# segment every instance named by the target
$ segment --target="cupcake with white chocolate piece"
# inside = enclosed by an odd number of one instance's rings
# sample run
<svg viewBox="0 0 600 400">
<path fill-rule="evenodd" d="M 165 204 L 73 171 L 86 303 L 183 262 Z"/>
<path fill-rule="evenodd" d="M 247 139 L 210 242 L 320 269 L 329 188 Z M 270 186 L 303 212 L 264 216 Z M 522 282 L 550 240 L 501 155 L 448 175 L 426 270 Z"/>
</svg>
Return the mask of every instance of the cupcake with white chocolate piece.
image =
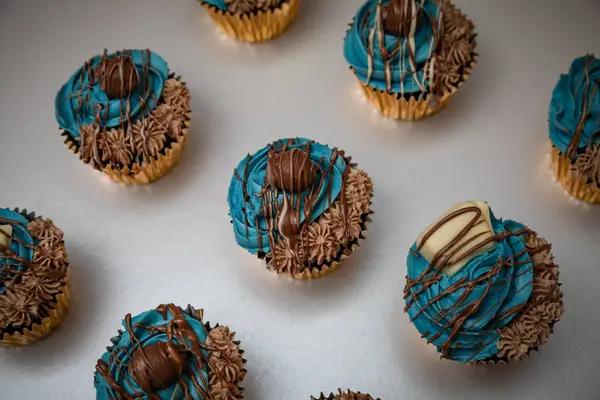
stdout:
<svg viewBox="0 0 600 400">
<path fill-rule="evenodd" d="M 370 219 L 373 184 L 369 176 L 357 167 L 344 152 L 306 139 L 297 138 L 279 140 L 244 158 L 236 168 L 229 187 L 228 201 L 237 243 L 251 253 L 266 261 L 268 268 L 280 274 L 288 274 L 295 278 L 316 278 L 333 271 L 357 248 Z"/>
<path fill-rule="evenodd" d="M 486 363 L 509 362 L 523 359 L 548 340 L 555 324 L 563 314 L 563 295 L 560 288 L 558 267 L 551 252 L 551 245 L 534 231 L 519 222 L 496 218 L 486 202 L 471 201 L 456 205 L 445 213 L 420 235 L 410 250 L 407 261 L 407 280 L 405 289 L 406 311 L 422 337 L 436 346 L 443 358 L 470 363 Z"/>
</svg>

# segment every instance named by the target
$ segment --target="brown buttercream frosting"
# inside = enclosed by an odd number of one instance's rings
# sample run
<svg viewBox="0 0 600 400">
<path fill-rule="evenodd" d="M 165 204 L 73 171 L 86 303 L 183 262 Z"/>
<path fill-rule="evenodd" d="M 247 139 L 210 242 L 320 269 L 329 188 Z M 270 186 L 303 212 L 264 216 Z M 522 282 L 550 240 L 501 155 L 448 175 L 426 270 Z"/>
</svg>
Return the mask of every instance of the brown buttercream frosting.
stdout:
<svg viewBox="0 0 600 400">
<path fill-rule="evenodd" d="M 462 70 L 473 58 L 476 41 L 475 27 L 472 21 L 458 9 L 448 0 L 443 0 L 442 5 L 444 33 L 442 40 L 441 52 L 439 56 L 437 65 L 438 71 L 437 71 L 443 91 L 448 92 L 457 85 L 462 75 Z"/>
<path fill-rule="evenodd" d="M 271 8 L 278 7 L 284 0 L 225 0 L 229 11 L 235 14 L 239 14 L 246 13 L 258 10 L 267 10 Z"/>
<path fill-rule="evenodd" d="M 531 298 L 528 306 L 511 324 L 500 331 L 501 338 L 497 344 L 499 351 L 498 356 L 509 361 L 524 359 L 532 349 L 547 342 L 552 331 L 553 326 L 562 316 L 564 309 L 561 290 L 558 281 L 558 268 L 553 262 L 550 243 L 532 232 L 527 239 L 527 251 L 533 255 L 535 273 Z"/>
<path fill-rule="evenodd" d="M 322 265 L 332 262 L 350 242 L 360 239 L 364 226 L 364 218 L 371 213 L 371 199 L 373 195 L 373 184 L 371 178 L 363 171 L 356 168 L 349 168 L 349 172 L 344 179 L 343 205 L 341 198 L 334 201 L 326 211 L 316 220 L 309 224 L 296 241 L 295 249 L 293 249 L 288 240 L 277 240 L 271 253 L 267 254 L 269 267 L 279 272 L 300 273 L 307 265 Z M 298 231 L 298 226 L 294 229 Z"/>
<path fill-rule="evenodd" d="M 95 167 L 99 168 L 104 164 L 109 164 L 113 166 L 123 167 L 142 162 L 156 156 L 168 143 L 170 138 L 175 139 L 181 134 L 183 125 L 189 111 L 191 96 L 188 87 L 177 78 L 170 78 L 165 82 L 159 103 L 148 115 L 136 121 L 129 121 L 121 127 L 103 130 L 97 122 L 81 126 L 80 157 L 86 162 L 92 162 Z"/>
<path fill-rule="evenodd" d="M 374 400 L 374 398 L 367 394 L 363 394 L 359 392 L 345 391 L 338 389 L 338 393 L 327 396 L 323 394 L 317 399 L 317 398 L 312 397 L 313 400 Z"/>
<path fill-rule="evenodd" d="M 235 333 L 230 331 L 228 327 L 223 326 L 219 326 L 209 331 L 206 343 L 210 355 L 207 361 L 209 368 L 210 395 L 213 400 L 231 400 L 240 399 L 241 391 L 238 386 L 245 374 L 244 363 L 239 346 L 234 340 Z"/>
<path fill-rule="evenodd" d="M 38 244 L 29 246 L 33 253 L 32 262 L 27 262 L 7 249 L 0 247 L 0 258 L 8 259 L 14 261 L 13 267 L 4 268 L 4 273 L 0 278 L 6 289 L 0 296 L 0 331 L 8 329 L 12 332 L 28 328 L 35 322 L 46 316 L 53 307 L 56 296 L 64 285 L 68 267 L 68 259 L 63 240 L 64 233 L 49 220 L 38 218 L 29 223 L 26 228 Z M 21 264 L 20 272 L 14 266 Z"/>
<path fill-rule="evenodd" d="M 586 148 L 584 152 L 578 156 L 574 164 L 573 169 L 579 177 L 586 179 L 590 182 L 592 182 L 598 186 L 600 186 L 600 144 L 592 144 Z"/>
</svg>

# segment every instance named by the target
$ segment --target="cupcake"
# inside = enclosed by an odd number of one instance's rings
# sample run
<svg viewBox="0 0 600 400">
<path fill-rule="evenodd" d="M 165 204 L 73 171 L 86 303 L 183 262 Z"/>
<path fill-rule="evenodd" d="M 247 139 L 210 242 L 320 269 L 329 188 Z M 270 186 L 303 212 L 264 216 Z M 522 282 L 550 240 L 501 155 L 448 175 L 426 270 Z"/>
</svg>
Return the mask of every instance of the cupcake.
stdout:
<svg viewBox="0 0 600 400">
<path fill-rule="evenodd" d="M 373 194 L 373 184 L 369 176 L 357 167 L 343 151 L 302 138 L 279 140 L 244 158 L 236 168 L 229 187 L 228 200 L 236 241 L 241 247 L 265 260 L 268 268 L 280 274 L 288 274 L 295 278 L 316 278 L 333 271 L 357 248 L 372 214 L 371 201 Z"/>
<path fill-rule="evenodd" d="M 13 347 L 25 346 L 44 338 L 60 325 L 68 310 L 70 301 L 69 282 L 69 263 L 63 239 L 64 234 L 51 220 L 38 217 L 34 214 L 23 211 L 0 208 L 0 346 Z"/>
<path fill-rule="evenodd" d="M 350 391 L 344 392 L 340 389 L 338 389 L 338 394 L 333 394 L 332 392 L 329 396 L 325 396 L 322 392 L 319 398 L 311 396 L 311 400 L 374 400 L 374 398 L 367 394 L 362 394 L 359 392 L 352 392 Z"/>
<path fill-rule="evenodd" d="M 549 130 L 552 147 L 552 157 L 554 169 L 557 179 L 569 194 L 584 201 L 596 204 L 600 203 L 600 123 L 600 93 L 596 93 L 600 82 L 600 61 L 591 54 L 574 60 L 568 74 L 561 76 L 554 90 L 550 106 L 549 119 Z"/>
<path fill-rule="evenodd" d="M 422 337 L 435 345 L 443 358 L 468 363 L 486 363 L 509 362 L 523 359 L 548 340 L 555 324 L 563 315 L 563 301 L 559 281 L 559 272 L 551 251 L 551 245 L 534 231 L 518 222 L 496 218 L 486 202 L 471 201 L 456 205 L 446 212 L 421 234 L 411 248 L 407 260 L 407 275 L 404 296 L 406 303 L 405 309 Z"/>
<path fill-rule="evenodd" d="M 477 61 L 475 28 L 473 23 L 448 0 L 368 0 L 359 10 L 347 32 L 344 48 L 345 57 L 370 103 L 385 116 L 403 120 L 417 120 L 435 113 L 443 107 L 469 77 Z"/>
<path fill-rule="evenodd" d="M 55 98 L 55 114 L 66 144 L 83 162 L 104 173 L 115 181 L 129 184 L 150 182 L 163 176 L 177 164 L 190 122 L 190 92 L 180 78 L 169 72 L 166 62 L 158 55 L 148 50 L 123 50 L 112 54 L 105 52 L 88 60 L 62 87 Z"/>
<path fill-rule="evenodd" d="M 248 42 L 260 42 L 268 40 L 280 35 L 284 32 L 295 18 L 298 10 L 300 0 L 198 0 L 207 9 L 211 17 L 220 29 L 230 36 L 238 40 Z"/>
<path fill-rule="evenodd" d="M 146 398 L 151 399 L 177 399 L 216 400 L 243 399 L 242 390 L 239 386 L 246 373 L 244 360 L 238 342 L 234 340 L 235 333 L 231 332 L 227 326 L 213 326 L 203 322 L 203 311 L 189 306 L 184 310 L 173 304 L 167 304 L 133 317 L 128 313 L 123 321 L 124 331 L 119 330 L 119 335 L 111 339 L 112 344 L 97 363 L 94 381 L 98 400 Z"/>
</svg>

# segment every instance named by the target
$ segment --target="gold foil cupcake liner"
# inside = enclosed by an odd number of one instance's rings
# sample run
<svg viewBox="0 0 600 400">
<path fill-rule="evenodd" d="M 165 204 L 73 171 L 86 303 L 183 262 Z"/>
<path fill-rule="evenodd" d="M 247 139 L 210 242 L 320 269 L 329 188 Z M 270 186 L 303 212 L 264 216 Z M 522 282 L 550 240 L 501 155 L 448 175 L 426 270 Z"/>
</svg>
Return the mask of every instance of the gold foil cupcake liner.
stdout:
<svg viewBox="0 0 600 400">
<path fill-rule="evenodd" d="M 65 283 L 61 288 L 62 293 L 56 295 L 56 303 L 53 309 L 49 311 L 49 316 L 44 318 L 39 324 L 35 323 L 31 327 L 23 329 L 22 332 L 17 332 L 12 334 L 4 333 L 0 341 L 0 346 L 9 347 L 21 347 L 29 345 L 46 337 L 61 324 L 68 311 L 70 304 L 69 273 L 67 273 Z"/>
<path fill-rule="evenodd" d="M 556 178 L 565 190 L 572 196 L 583 201 L 594 204 L 600 204 L 600 189 L 595 184 L 590 182 L 584 177 L 578 176 L 576 172 L 572 170 L 571 160 L 566 157 L 554 146 L 552 146 L 552 162 Z"/>
<path fill-rule="evenodd" d="M 140 165 L 136 164 L 122 168 L 114 167 L 110 165 L 103 166 L 99 171 L 106 175 L 111 179 L 116 182 L 127 184 L 146 184 L 161 178 L 169 172 L 178 164 L 191 122 L 191 111 L 188 111 L 182 125 L 181 133 L 177 137 L 172 143 L 157 155 L 144 162 Z M 69 136 L 64 130 L 62 134 L 65 138 L 65 145 L 80 158 L 80 150 L 76 141 Z"/>
<path fill-rule="evenodd" d="M 275 9 L 261 10 L 239 14 L 234 14 L 225 10 L 221 10 L 214 6 L 201 1 L 202 6 L 208 10 L 210 16 L 221 30 L 230 36 L 240 41 L 249 42 L 260 42 L 269 40 L 282 34 L 289 26 L 296 16 L 298 11 L 300 0 L 290 0 L 283 3 Z"/>
<path fill-rule="evenodd" d="M 391 93 L 371 87 L 360 80 L 359 81 L 366 97 L 374 108 L 386 117 L 400 120 L 411 121 L 416 121 L 435 114 L 443 109 L 454 95 L 470 76 L 477 63 L 478 57 L 478 53 L 473 53 L 471 62 L 465 67 L 462 75 L 457 85 L 451 88 L 450 92 L 445 93 L 434 103 L 431 99 L 429 94 L 426 96 L 420 95 L 417 97 L 411 95 L 407 98 L 397 93 Z"/>
</svg>

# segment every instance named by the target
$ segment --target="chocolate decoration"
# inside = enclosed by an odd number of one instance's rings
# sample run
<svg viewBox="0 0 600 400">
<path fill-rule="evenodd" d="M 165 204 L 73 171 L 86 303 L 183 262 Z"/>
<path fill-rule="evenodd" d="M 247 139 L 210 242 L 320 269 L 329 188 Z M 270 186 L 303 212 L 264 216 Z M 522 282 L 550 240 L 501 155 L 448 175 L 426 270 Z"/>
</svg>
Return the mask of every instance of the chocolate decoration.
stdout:
<svg viewBox="0 0 600 400">
<path fill-rule="evenodd" d="M 184 360 L 182 356 L 177 349 L 172 343 L 161 342 L 157 342 L 135 351 L 131 364 L 131 375 L 134 381 L 146 392 L 152 392 L 167 388 L 178 381 L 182 373 Z"/>
<path fill-rule="evenodd" d="M 129 95 L 138 85 L 140 80 L 137 69 L 128 55 L 124 54 L 109 58 L 106 51 L 106 49 L 98 73 L 99 82 L 103 91 L 112 99 L 123 98 Z"/>
<path fill-rule="evenodd" d="M 464 323 L 472 316 L 478 312 L 482 303 L 486 298 L 493 285 L 493 277 L 497 275 L 507 266 L 514 265 L 514 259 L 527 253 L 530 257 L 522 263 L 533 261 L 532 255 L 526 249 L 521 252 L 500 260 L 486 273 L 481 275 L 474 279 L 469 280 L 465 277 L 457 280 L 440 294 L 421 307 L 418 313 L 412 317 L 413 320 L 424 312 L 436 302 L 439 298 L 463 291 L 457 303 L 459 303 L 479 285 L 485 283 L 486 287 L 484 292 L 479 298 L 463 308 L 453 319 L 448 321 L 445 326 L 452 329 L 446 341 L 440 346 L 443 358 L 451 359 L 451 351 L 454 339 L 462 329 Z M 474 213 L 472 220 L 446 247 L 440 250 L 419 277 L 413 280 L 408 278 L 404 291 L 404 299 L 406 300 L 405 313 L 417 299 L 418 294 L 440 281 L 444 277 L 439 273 L 447 264 L 449 258 L 467 245 L 468 241 L 453 249 L 453 254 L 447 253 L 453 244 L 459 243 L 469 232 L 468 228 L 476 224 L 481 214 L 481 210 L 477 207 L 465 207 L 449 214 L 432 227 L 423 237 L 416 249 L 420 249 L 429 238 L 446 223 L 461 215 L 468 213 Z M 506 232 L 492 236 L 471 249 L 462 256 L 466 258 L 479 248 L 492 241 L 500 242 L 511 236 L 531 235 L 532 231 L 526 228 L 514 232 Z M 523 311 L 527 304 L 521 304 L 503 312 L 499 317 L 500 323 Z M 473 353 L 467 362 L 476 357 L 482 349 L 489 345 L 483 340 L 473 339 L 476 348 L 481 349 Z M 442 335 L 441 331 L 426 339 L 429 344 Z M 412 293 L 411 289 L 417 285 L 424 285 L 416 293 Z M 429 331 L 422 336 L 429 336 Z M 448 317 L 440 315 L 439 319 Z"/>
<path fill-rule="evenodd" d="M 206 358 L 203 353 L 206 347 L 198 341 L 196 334 L 185 318 L 181 309 L 173 304 L 164 304 L 156 308 L 166 321 L 169 312 L 173 315 L 173 319 L 165 326 L 151 326 L 131 325 L 131 314 L 127 314 L 125 318 L 125 326 L 130 337 L 133 350 L 133 356 L 129 355 L 129 364 L 124 366 L 122 361 L 117 361 L 114 349 L 110 357 L 111 364 L 115 364 L 120 368 L 126 368 L 131 376 L 144 392 L 129 394 L 111 375 L 109 366 L 102 360 L 98 360 L 96 370 L 106 381 L 112 389 L 116 391 L 122 399 L 131 400 L 146 396 L 150 400 L 160 399 L 156 392 L 173 385 L 179 385 L 183 390 L 185 400 L 190 400 L 194 398 L 188 385 L 182 378 L 183 374 L 191 379 L 194 390 L 206 399 L 211 399 L 209 392 L 209 382 L 200 374 L 200 383 L 194 371 L 205 367 Z M 134 329 L 146 329 L 153 334 L 166 334 L 170 343 L 160 342 L 144 347 L 134 334 Z"/>
<path fill-rule="evenodd" d="M 310 159 L 308 152 L 297 149 L 293 149 L 277 153 L 269 154 L 267 169 L 267 179 L 270 185 L 284 191 L 298 193 L 303 191 L 311 186 L 316 178 L 316 168 Z"/>
<path fill-rule="evenodd" d="M 410 27 L 412 16 L 412 3 L 408 0 L 392 0 L 391 3 L 382 7 L 382 14 L 384 33 L 399 37 L 402 35 L 406 35 L 410 32 L 407 31 Z M 420 23 L 421 11 L 417 15 L 417 23 Z"/>
</svg>

